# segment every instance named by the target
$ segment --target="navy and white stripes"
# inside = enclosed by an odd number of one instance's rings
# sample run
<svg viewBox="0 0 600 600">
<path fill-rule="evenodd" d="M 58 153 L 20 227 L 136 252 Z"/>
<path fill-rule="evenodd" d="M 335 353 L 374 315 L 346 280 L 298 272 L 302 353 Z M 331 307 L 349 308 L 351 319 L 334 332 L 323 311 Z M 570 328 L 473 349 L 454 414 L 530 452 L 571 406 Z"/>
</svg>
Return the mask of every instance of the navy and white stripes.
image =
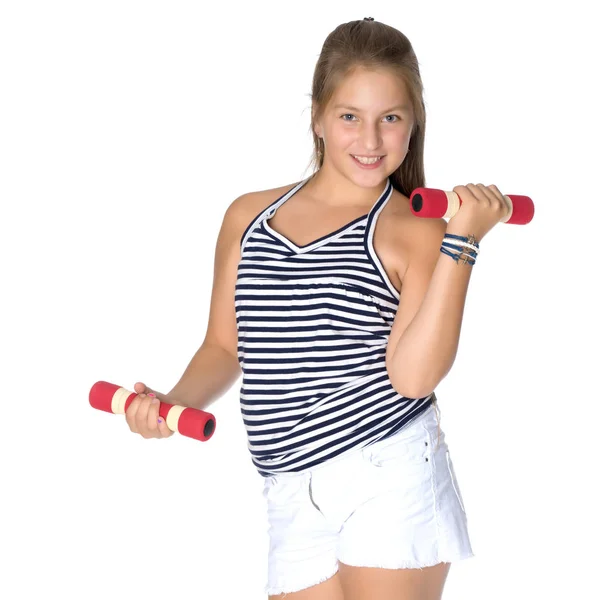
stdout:
<svg viewBox="0 0 600 600">
<path fill-rule="evenodd" d="M 368 213 L 337 230 L 303 246 L 298 246 L 270 227 L 268 221 L 279 207 L 306 183 L 306 178 L 273 203 L 253 220 L 242 237 L 235 296 L 239 359 L 243 375 L 240 397 L 241 409 L 252 460 L 261 475 L 303 471 L 353 448 L 362 447 L 393 434 L 429 407 L 433 396 L 416 399 L 402 397 L 393 388 L 386 371 L 385 360 L 387 341 L 399 303 L 399 294 L 389 280 L 373 248 L 373 235 L 377 219 L 393 190 L 389 179 L 383 193 Z"/>
</svg>

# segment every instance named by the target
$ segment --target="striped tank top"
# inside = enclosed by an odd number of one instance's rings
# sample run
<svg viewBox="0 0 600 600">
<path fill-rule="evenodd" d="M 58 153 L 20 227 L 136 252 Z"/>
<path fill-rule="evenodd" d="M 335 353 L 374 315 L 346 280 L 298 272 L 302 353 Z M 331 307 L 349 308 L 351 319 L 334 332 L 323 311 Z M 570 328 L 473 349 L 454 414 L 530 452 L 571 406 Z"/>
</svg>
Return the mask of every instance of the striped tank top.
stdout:
<svg viewBox="0 0 600 600">
<path fill-rule="evenodd" d="M 253 219 L 242 236 L 235 292 L 235 306 L 238 337 L 238 358 L 242 371 L 240 406 L 252 462 L 263 477 L 285 472 L 301 472 L 354 449 L 362 448 L 396 433 L 430 406 L 434 397 L 406 398 L 395 391 L 388 376 L 385 361 L 387 342 L 401 296 L 391 283 L 374 249 L 373 234 L 378 217 L 394 190 L 389 179 L 384 191 L 367 214 L 306 245 L 298 246 L 270 227 L 268 221 L 279 207 L 297 192 L 312 176 L 297 184 Z"/>
</svg>

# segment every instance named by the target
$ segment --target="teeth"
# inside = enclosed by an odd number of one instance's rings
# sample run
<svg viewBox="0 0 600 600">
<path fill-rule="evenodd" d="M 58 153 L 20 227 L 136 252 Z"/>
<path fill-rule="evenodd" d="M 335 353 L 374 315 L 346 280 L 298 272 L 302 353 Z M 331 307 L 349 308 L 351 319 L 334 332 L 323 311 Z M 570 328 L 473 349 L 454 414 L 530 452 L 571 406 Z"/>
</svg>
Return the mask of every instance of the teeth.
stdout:
<svg viewBox="0 0 600 600">
<path fill-rule="evenodd" d="M 353 155 L 357 160 L 363 164 L 373 164 L 381 159 L 381 156 L 379 157 L 366 158 Z"/>
</svg>

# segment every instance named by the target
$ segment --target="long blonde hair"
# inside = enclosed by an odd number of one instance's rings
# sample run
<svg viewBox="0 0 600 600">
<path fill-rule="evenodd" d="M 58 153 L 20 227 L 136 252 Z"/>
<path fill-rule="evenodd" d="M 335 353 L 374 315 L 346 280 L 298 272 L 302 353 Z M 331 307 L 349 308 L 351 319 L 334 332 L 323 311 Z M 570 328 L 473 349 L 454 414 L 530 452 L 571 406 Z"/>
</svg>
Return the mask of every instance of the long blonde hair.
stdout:
<svg viewBox="0 0 600 600">
<path fill-rule="evenodd" d="M 409 151 L 402 163 L 390 176 L 393 187 L 408 197 L 416 187 L 425 187 L 424 163 L 423 158 L 426 114 L 423 97 L 423 87 L 417 59 L 409 39 L 397 29 L 383 23 L 363 19 L 342 24 L 338 26 L 327 36 L 317 61 L 313 77 L 311 94 L 312 106 L 310 129 L 313 140 L 313 154 L 308 168 L 312 168 L 314 174 L 323 166 L 324 150 L 322 142 L 314 130 L 314 124 L 322 114 L 340 82 L 357 68 L 375 69 L 384 68 L 394 73 L 404 82 L 413 108 L 414 124 L 409 145 Z"/>
</svg>

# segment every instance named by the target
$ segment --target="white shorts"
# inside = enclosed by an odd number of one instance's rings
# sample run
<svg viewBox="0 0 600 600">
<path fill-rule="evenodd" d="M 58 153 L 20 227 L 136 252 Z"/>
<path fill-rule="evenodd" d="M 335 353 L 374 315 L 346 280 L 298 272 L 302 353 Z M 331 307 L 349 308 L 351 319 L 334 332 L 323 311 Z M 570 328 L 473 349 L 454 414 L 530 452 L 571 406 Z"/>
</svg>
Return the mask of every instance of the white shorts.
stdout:
<svg viewBox="0 0 600 600">
<path fill-rule="evenodd" d="M 434 404 L 393 436 L 362 449 L 355 450 L 301 473 L 285 473 L 265 478 L 263 495 L 266 499 L 270 541 L 266 593 L 270 595 L 293 592 L 313 586 L 333 576 L 338 569 L 338 561 L 348 565 L 389 568 L 421 568 L 444 562 L 452 562 L 474 556 L 468 534 L 466 513 L 443 430 L 438 426 L 440 409 Z"/>
</svg>

